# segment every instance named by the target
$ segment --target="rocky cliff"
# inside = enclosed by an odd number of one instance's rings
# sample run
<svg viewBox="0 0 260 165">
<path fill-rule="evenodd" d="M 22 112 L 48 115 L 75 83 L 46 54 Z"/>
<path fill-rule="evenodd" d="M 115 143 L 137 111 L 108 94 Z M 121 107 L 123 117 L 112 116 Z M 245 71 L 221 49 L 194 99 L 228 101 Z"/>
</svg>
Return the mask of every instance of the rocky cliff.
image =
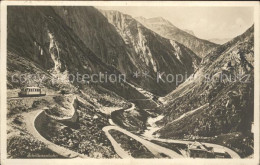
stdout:
<svg viewBox="0 0 260 165">
<path fill-rule="evenodd" d="M 165 78 L 167 74 L 178 75 L 189 75 L 194 72 L 200 62 L 200 58 L 194 53 L 192 51 L 181 44 L 175 41 L 164 38 L 159 35 L 151 30 L 147 28 L 130 16 L 116 11 L 108 11 L 105 10 L 101 11 L 108 20 L 115 28 L 122 38 L 127 45 L 127 49 L 131 52 L 129 55 L 132 62 L 140 71 L 148 71 L 151 79 L 146 79 L 142 78 L 139 82 L 143 88 L 160 95 L 165 94 L 172 90 L 177 86 L 176 83 L 162 82 L 158 83 L 154 81 L 159 73 L 165 73 L 162 78 L 166 79 Z"/>
</svg>

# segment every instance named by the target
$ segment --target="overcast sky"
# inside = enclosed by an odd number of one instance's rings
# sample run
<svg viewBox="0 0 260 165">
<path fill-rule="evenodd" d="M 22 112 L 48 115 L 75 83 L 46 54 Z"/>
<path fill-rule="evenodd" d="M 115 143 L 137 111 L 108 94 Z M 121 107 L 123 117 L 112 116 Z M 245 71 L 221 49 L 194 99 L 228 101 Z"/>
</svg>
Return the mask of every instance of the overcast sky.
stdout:
<svg viewBox="0 0 260 165">
<path fill-rule="evenodd" d="M 236 36 L 241 34 L 248 28 L 253 24 L 253 8 L 249 7 L 135 7 L 131 6 L 127 7 L 119 7 L 121 6 L 114 7 L 110 7 L 96 7 L 105 10 L 116 10 L 134 17 L 142 16 L 148 18 L 156 17 L 160 16 L 168 20 L 178 27 L 182 29 L 192 30 L 197 37 L 205 39 L 219 38 L 220 39 L 229 38 L 233 38 Z"/>
</svg>

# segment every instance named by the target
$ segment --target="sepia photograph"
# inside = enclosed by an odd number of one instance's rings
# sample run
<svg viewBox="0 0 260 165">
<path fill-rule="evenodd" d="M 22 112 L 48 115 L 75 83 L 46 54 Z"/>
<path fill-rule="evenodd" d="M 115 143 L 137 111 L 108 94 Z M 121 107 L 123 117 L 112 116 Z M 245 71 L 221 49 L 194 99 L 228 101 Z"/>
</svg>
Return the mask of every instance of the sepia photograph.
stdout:
<svg viewBox="0 0 260 165">
<path fill-rule="evenodd" d="M 108 162 L 119 159 L 130 165 L 132 159 L 152 161 L 169 163 L 178 162 L 208 161 L 241 162 L 241 164 L 259 164 L 259 27 L 259 3 L 219 3 L 202 2 L 198 3 L 158 2 L 81 2 L 53 2 L 48 3 L 26 2 L 6 2 L 1 5 L 1 142 L 1 164 L 12 164 L 15 160 L 41 162 L 54 160 L 58 162 L 63 160 L 88 162 L 88 160 Z"/>
</svg>

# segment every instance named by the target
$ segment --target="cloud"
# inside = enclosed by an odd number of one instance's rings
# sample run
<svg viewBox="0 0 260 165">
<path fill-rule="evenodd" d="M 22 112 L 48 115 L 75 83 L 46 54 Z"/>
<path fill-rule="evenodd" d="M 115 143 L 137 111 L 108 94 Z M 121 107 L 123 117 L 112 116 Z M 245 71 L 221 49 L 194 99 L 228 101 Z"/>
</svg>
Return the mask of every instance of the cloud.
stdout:
<svg viewBox="0 0 260 165">
<path fill-rule="evenodd" d="M 246 23 L 245 22 L 242 18 L 238 17 L 240 18 L 236 18 L 235 22 L 238 26 L 242 26 Z"/>
</svg>

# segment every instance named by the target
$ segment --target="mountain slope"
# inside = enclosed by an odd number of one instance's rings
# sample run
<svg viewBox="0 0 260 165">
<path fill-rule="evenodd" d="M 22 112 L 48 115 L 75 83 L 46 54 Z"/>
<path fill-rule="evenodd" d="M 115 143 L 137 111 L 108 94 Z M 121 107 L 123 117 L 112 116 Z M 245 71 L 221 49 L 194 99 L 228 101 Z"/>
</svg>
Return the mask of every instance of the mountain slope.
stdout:
<svg viewBox="0 0 260 165">
<path fill-rule="evenodd" d="M 193 51 L 195 53 L 199 56 L 203 57 L 210 52 L 209 51 L 218 46 L 218 44 L 213 43 L 206 40 L 200 39 L 189 33 L 180 29 L 175 26 L 170 22 L 161 17 L 159 17 L 147 19 L 143 17 L 137 17 L 136 19 L 145 26 L 150 29 L 162 36 L 169 39 L 174 40 L 182 44 Z"/>
<path fill-rule="evenodd" d="M 143 88 L 148 90 L 156 94 L 162 95 L 167 93 L 172 90 L 177 86 L 176 83 L 162 82 L 158 83 L 156 79 L 159 72 L 165 72 L 165 75 L 161 76 L 165 79 L 167 74 L 178 75 L 185 75 L 185 74 L 189 75 L 194 72 L 200 61 L 200 58 L 197 56 L 190 50 L 177 42 L 164 38 L 155 33 L 141 24 L 130 16 L 116 11 L 108 11 L 105 10 L 101 11 L 108 20 L 114 26 L 117 31 L 121 36 L 126 44 L 128 49 L 131 53 L 130 58 L 135 65 L 142 71 L 148 71 L 151 79 L 139 79 L 139 83 Z"/>
<path fill-rule="evenodd" d="M 184 137 L 185 135 L 212 136 L 236 132 L 240 132 L 247 137 L 251 137 L 251 123 L 253 122 L 254 94 L 254 27 L 252 26 L 243 34 L 237 37 L 208 54 L 202 61 L 200 65 L 200 69 L 191 76 L 189 80 L 180 85 L 176 90 L 164 98 L 165 105 L 161 108 L 165 117 L 157 123 L 163 127 L 157 132 L 163 137 Z"/>
<path fill-rule="evenodd" d="M 109 124 L 108 116 L 112 111 L 127 107 L 131 104 L 125 99 L 145 99 L 145 97 L 134 88 L 124 82 L 90 83 L 82 83 L 76 80 L 73 82 L 66 81 L 69 75 L 85 74 L 92 75 L 100 72 L 117 75 L 121 73 L 115 68 L 106 64 L 89 49 L 55 12 L 51 7 L 13 6 L 8 6 L 7 10 L 8 14 L 7 22 L 8 26 L 7 53 L 7 95 L 8 99 L 7 112 L 7 154 L 8 158 L 32 158 L 46 157 L 46 152 L 56 157 L 72 157 L 72 154 L 67 154 L 62 147 L 62 154 L 59 149 L 52 152 L 53 148 L 58 148 L 54 144 L 64 147 L 69 150 L 83 154 L 87 157 L 94 158 L 119 158 L 109 140 L 101 129 Z M 26 86 L 39 86 L 43 87 L 47 92 L 47 96 L 37 97 L 16 97 L 19 90 Z M 73 120 L 68 121 L 68 118 L 73 110 L 75 115 L 71 116 Z M 45 114 L 50 117 L 39 117 Z M 47 139 L 47 144 L 43 137 Z"/>
<path fill-rule="evenodd" d="M 126 45 L 121 37 L 116 31 L 113 25 L 109 24 L 107 20 L 98 10 L 93 7 L 83 7 L 85 6 L 79 7 L 62 7 L 52 7 L 55 11 L 66 23 L 84 43 L 90 49 L 105 63 L 119 69 L 123 73 L 129 74 L 133 70 L 137 70 L 136 66 L 132 63 L 128 56 L 128 52 L 129 53 L 125 47 Z"/>
<path fill-rule="evenodd" d="M 27 70 L 18 70 L 22 73 L 35 73 L 32 69 L 30 72 L 30 66 L 20 66 L 23 64 L 13 61 L 19 59 L 14 57 L 16 56 L 21 57 L 29 61 L 46 74 L 55 80 L 60 80 L 57 78 L 68 78 L 72 74 L 75 76 L 78 74 L 89 74 L 87 75 L 103 73 L 119 75 L 120 73 L 117 69 L 102 62 L 78 37 L 55 12 L 51 7 L 8 7 L 8 41 L 7 43 L 8 47 L 8 58 L 10 62 L 8 66 L 9 71 L 13 67 L 14 74 L 17 68 L 27 68 Z M 135 97 L 133 98 L 139 97 L 143 98 L 144 96 L 127 84 L 122 82 L 118 84 L 107 82 L 109 83 L 102 83 L 98 84 L 116 93 L 121 96 L 128 98 Z M 87 86 L 86 83 L 77 82 L 75 77 L 73 83 L 76 86 Z M 59 86 L 59 84 L 67 84 L 64 82 L 57 82 L 55 86 Z M 14 82 L 9 82 L 9 86 L 11 87 Z M 9 76 L 8 80 L 12 80 Z M 96 86 L 97 84 L 90 84 Z M 10 53 L 13 56 L 9 56 Z M 7 75 L 11 76 L 11 74 Z M 17 84 L 13 86 L 17 86 Z"/>
<path fill-rule="evenodd" d="M 92 7 L 54 7 L 55 12 L 61 17 L 63 18 L 66 23 L 91 50 L 106 63 L 113 66 L 123 73 L 127 73 L 128 81 L 145 89 L 146 90 L 158 95 L 164 95 L 174 89 L 176 85 L 167 83 L 157 83 L 156 77 L 158 72 L 165 72 L 183 74 L 187 72 L 188 75 L 192 73 L 198 64 L 200 59 L 188 49 L 177 43 L 172 41 L 171 43 L 154 34 L 149 30 L 143 27 L 141 27 L 149 33 L 138 41 L 136 40 L 139 34 L 138 31 L 139 27 L 130 25 L 131 26 L 126 25 L 134 33 L 128 34 L 130 38 L 126 39 L 126 33 L 119 32 L 117 26 L 108 17 L 108 19 L 100 11 Z M 141 72 L 149 73 L 149 76 L 145 78 L 141 77 Z M 140 77 L 133 79 L 134 73 L 139 73 Z M 117 24 L 124 23 L 117 19 Z M 181 60 L 176 59 L 177 55 L 181 57 Z M 129 40 L 135 41 L 130 44 Z M 155 42 L 151 42 L 156 38 Z M 145 38 L 146 37 L 154 37 L 152 38 Z M 155 57 L 160 55 L 162 57 Z M 120 12 L 110 13 L 113 14 Z M 132 17 L 131 19 L 136 22 Z M 146 44 L 150 44 L 147 47 Z M 123 16 L 127 16 L 122 14 L 121 14 Z"/>
</svg>

